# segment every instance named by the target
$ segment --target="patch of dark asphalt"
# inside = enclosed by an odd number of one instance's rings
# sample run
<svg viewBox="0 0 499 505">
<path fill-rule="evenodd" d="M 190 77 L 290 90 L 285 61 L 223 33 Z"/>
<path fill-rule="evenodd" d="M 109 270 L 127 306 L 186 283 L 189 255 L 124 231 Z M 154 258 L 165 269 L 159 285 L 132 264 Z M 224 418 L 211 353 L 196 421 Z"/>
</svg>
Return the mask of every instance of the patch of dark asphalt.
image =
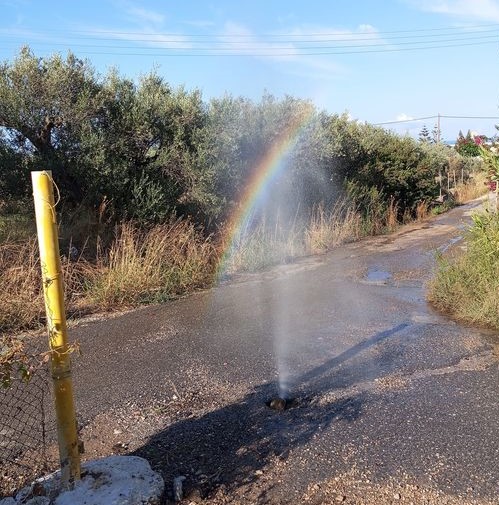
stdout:
<svg viewBox="0 0 499 505">
<path fill-rule="evenodd" d="M 497 368 L 489 367 L 483 371 L 457 372 L 440 376 L 437 382 L 434 377 L 421 378 L 402 390 L 387 390 L 382 395 L 372 393 L 362 394 L 362 415 L 352 423 L 337 423 L 321 434 L 320 440 L 306 448 L 313 452 L 307 456 L 308 473 L 303 472 L 303 467 L 293 467 L 291 479 L 296 481 L 310 475 L 324 479 L 328 477 L 327 465 L 321 465 L 321 456 L 327 455 L 330 468 L 344 469 L 353 464 L 358 468 L 371 475 L 373 480 L 380 481 L 401 472 L 411 475 L 414 481 L 422 485 L 435 487 L 449 494 L 465 496 L 469 499 L 483 497 L 492 499 L 497 497 L 499 474 L 496 464 L 497 458 L 497 446 L 491 447 L 489 442 L 497 436 L 497 407 L 491 408 L 494 403 L 493 393 L 487 385 L 497 380 Z M 487 391 L 477 396 L 476 392 L 485 386 Z M 349 448 L 346 457 L 343 452 L 345 447 Z"/>
</svg>

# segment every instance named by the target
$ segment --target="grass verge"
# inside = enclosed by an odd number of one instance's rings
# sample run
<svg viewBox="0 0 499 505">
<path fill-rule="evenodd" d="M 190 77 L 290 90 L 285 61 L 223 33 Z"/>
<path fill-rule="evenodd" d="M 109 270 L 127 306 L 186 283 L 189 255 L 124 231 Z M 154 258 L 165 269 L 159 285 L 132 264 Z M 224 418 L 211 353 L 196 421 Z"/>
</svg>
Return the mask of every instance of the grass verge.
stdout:
<svg viewBox="0 0 499 505">
<path fill-rule="evenodd" d="M 324 252 L 343 243 L 350 242 L 356 240 L 362 236 L 365 225 L 364 221 L 361 216 L 351 204 L 344 200 L 342 200 L 335 205 L 332 210 L 326 211 L 322 205 L 313 210 L 309 223 L 304 232 L 304 241 L 305 249 L 308 254 L 319 254 Z"/>
<path fill-rule="evenodd" d="M 451 258 L 440 257 L 436 274 L 429 287 L 428 300 L 438 309 L 461 321 L 478 325 L 499 329 L 499 216 L 495 214 L 478 214 L 473 217 L 473 224 L 466 238 L 467 249 L 465 253 L 457 257 Z"/>
<path fill-rule="evenodd" d="M 223 273 L 230 275 L 239 272 L 251 272 L 258 271 L 273 265 L 286 263 L 292 259 L 311 255 L 322 254 L 333 248 L 342 244 L 358 240 L 363 237 L 394 231 L 399 224 L 397 220 L 397 205 L 393 200 L 384 212 L 361 214 L 354 205 L 345 199 L 338 201 L 331 210 L 326 210 L 323 206 L 319 206 L 312 211 L 308 222 L 302 223 L 295 221 L 288 226 L 282 225 L 267 227 L 263 222 L 250 231 L 238 237 L 235 244 L 224 254 Z"/>
<path fill-rule="evenodd" d="M 41 282 L 40 267 L 37 251 L 36 239 L 32 238 L 24 242 L 10 242 L 0 245 L 0 270 L 2 274 L 0 278 L 0 332 L 15 331 L 26 329 L 34 326 L 43 316 L 43 301 L 40 286 Z"/>
<path fill-rule="evenodd" d="M 69 316 L 121 308 L 147 302 L 161 301 L 182 294 L 209 283 L 213 274 L 214 248 L 210 239 L 203 238 L 190 222 L 178 220 L 143 230 L 131 223 L 126 223 L 116 228 L 115 239 L 106 251 L 100 250 L 96 260 L 88 261 L 82 256 L 71 258 L 62 251 L 62 270 L 64 278 L 66 309 Z M 0 243 L 0 336 L 37 327 L 44 321 L 44 308 L 37 240 L 31 237 L 28 241 Z"/>
</svg>

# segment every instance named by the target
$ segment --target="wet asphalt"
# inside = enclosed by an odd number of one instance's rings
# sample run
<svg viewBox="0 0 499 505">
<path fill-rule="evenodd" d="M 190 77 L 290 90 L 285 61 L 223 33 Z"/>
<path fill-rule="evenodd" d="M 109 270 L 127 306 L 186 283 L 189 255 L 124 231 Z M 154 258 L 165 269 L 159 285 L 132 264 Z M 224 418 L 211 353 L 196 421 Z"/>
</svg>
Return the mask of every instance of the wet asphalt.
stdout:
<svg viewBox="0 0 499 505">
<path fill-rule="evenodd" d="M 289 457 L 281 486 L 289 496 L 302 492 L 308 485 L 354 467 L 377 481 L 400 476 L 466 499 L 499 497 L 499 401 L 498 334 L 462 326 L 433 311 L 425 300 L 425 285 L 434 269 L 436 253 L 458 251 L 473 208 L 480 204 L 472 203 L 430 220 L 406 227 L 391 236 L 382 236 L 343 246 L 324 255 L 305 259 L 258 274 L 240 276 L 214 288 L 173 302 L 147 307 L 108 319 L 83 323 L 72 329 L 71 336 L 80 342 L 83 355 L 75 360 L 74 374 L 78 413 L 85 422 L 123 404 L 146 405 L 184 393 L 209 388 L 219 392 L 217 407 L 170 427 L 180 446 L 186 431 L 198 438 L 209 432 L 222 439 L 237 426 L 235 440 L 220 443 L 218 449 L 233 468 L 239 465 L 236 454 L 251 446 L 260 456 L 248 472 L 264 466 L 270 454 Z M 280 414 L 269 410 L 264 403 L 281 392 L 298 401 L 296 407 Z"/>
</svg>

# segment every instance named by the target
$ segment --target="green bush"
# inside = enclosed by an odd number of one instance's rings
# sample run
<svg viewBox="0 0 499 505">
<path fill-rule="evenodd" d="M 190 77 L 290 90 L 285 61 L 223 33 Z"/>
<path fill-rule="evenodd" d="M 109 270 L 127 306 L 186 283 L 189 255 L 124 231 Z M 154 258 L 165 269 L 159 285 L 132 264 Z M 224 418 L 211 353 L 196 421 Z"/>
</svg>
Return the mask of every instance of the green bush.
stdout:
<svg viewBox="0 0 499 505">
<path fill-rule="evenodd" d="M 99 216 L 93 219 L 101 224 L 104 216 L 111 225 L 124 219 L 131 219 L 147 224 L 162 222 L 172 216 L 185 216 L 211 231 L 219 229 L 238 208 L 245 189 L 272 147 L 298 118 L 307 117 L 289 137 L 297 135 L 291 151 L 284 151 L 279 175 L 269 181 L 261 195 L 261 207 L 254 210 L 257 222 L 278 215 L 281 222 L 285 221 L 283 206 L 287 208 L 289 219 L 307 221 L 313 208 L 321 204 L 331 210 L 338 199 L 348 193 L 365 216 L 370 212 L 380 215 L 396 208 L 399 220 L 416 212 L 418 206 L 435 198 L 439 192 L 434 177 L 448 170 L 452 151 L 444 146 L 418 142 L 378 127 L 349 120 L 347 116 L 320 112 L 308 101 L 286 96 L 280 100 L 267 93 L 257 102 L 240 97 L 226 96 L 204 103 L 199 92 L 172 87 L 159 75 L 151 72 L 136 83 L 113 71 L 104 77 L 98 77 L 89 62 L 80 60 L 73 55 L 38 58 L 26 47 L 13 62 L 3 62 L 0 75 L 0 159 L 5 175 L 0 185 L 0 200 L 20 199 L 30 194 L 29 170 L 52 169 L 67 212 L 84 209 Z"/>
<path fill-rule="evenodd" d="M 422 144 L 408 137 L 402 137 L 381 128 L 349 121 L 345 116 L 332 116 L 329 124 L 330 138 L 329 152 L 331 157 L 332 177 L 343 181 L 350 195 L 359 205 L 361 211 L 367 215 L 374 207 L 377 213 L 385 213 L 392 202 L 396 202 L 399 220 L 408 213 L 415 215 L 419 203 L 435 199 L 438 194 L 438 187 L 435 178 L 441 170 L 447 166 L 450 151 L 446 146 L 431 144 Z M 373 208 L 373 197 L 377 202 Z"/>
</svg>

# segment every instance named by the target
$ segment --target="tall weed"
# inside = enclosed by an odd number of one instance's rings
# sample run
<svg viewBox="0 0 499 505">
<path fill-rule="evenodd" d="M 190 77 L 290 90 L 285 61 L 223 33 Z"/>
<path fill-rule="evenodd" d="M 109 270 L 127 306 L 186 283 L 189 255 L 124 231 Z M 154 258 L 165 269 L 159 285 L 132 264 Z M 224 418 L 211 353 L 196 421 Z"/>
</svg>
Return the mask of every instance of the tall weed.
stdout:
<svg viewBox="0 0 499 505">
<path fill-rule="evenodd" d="M 36 239 L 32 238 L 24 242 L 11 242 L 0 244 L 0 270 L 2 274 L 0 278 L 0 334 L 9 331 L 17 331 L 30 328 L 39 325 L 44 318 L 45 314 L 38 246 Z M 85 280 L 94 267 L 88 262 L 80 258 L 71 259 L 62 250 L 61 264 L 63 279 L 66 309 L 69 314 L 80 314 L 91 310 L 91 305 L 86 297 L 85 288 Z"/>
<path fill-rule="evenodd" d="M 497 214 L 480 214 L 473 217 L 474 223 L 467 236 L 467 249 L 465 253 L 455 258 L 440 258 L 436 274 L 430 285 L 428 299 L 439 309 L 450 314 L 456 318 L 463 321 L 499 329 L 499 218 Z"/>
<path fill-rule="evenodd" d="M 424 201 L 419 201 L 416 207 L 416 221 L 421 221 L 425 219 L 428 216 L 429 212 L 429 206 L 428 202 Z"/>
<path fill-rule="evenodd" d="M 43 295 L 41 291 L 41 276 L 37 245 L 35 238 L 22 243 L 12 242 L 0 245 L 0 269 L 2 273 L 0 277 L 0 332 L 19 330 L 31 327 L 40 320 L 44 313 Z"/>
<path fill-rule="evenodd" d="M 264 220 L 252 229 L 240 235 L 233 245 L 226 244 L 222 245 L 223 263 L 224 273 L 229 275 L 238 272 L 248 272 L 257 271 L 273 265 L 285 263 L 292 258 L 303 256 L 305 252 L 300 230 L 295 222 L 287 228 L 279 224 L 268 226 Z"/>
<path fill-rule="evenodd" d="M 97 260 L 96 268 L 92 270 L 87 282 L 87 294 L 100 307 L 107 309 L 147 301 L 161 301 L 206 283 L 212 271 L 213 247 L 210 240 L 203 239 L 196 231 L 191 222 L 176 220 L 169 223 L 157 225 L 145 231 L 132 223 L 125 223 L 117 227 L 115 239 L 108 252 L 101 252 Z"/>
<path fill-rule="evenodd" d="M 224 273 L 234 273 L 242 271 L 256 271 L 277 264 L 287 262 L 291 259 L 307 255 L 321 254 L 341 244 L 357 240 L 365 236 L 393 230 L 398 226 L 397 216 L 398 208 L 396 203 L 392 198 L 387 208 L 383 209 L 376 200 L 375 213 L 361 215 L 356 206 L 346 199 L 341 199 L 328 211 L 322 204 L 313 209 L 309 221 L 305 223 L 298 223 L 294 222 L 289 226 L 278 226 L 268 227 L 264 221 L 241 236 L 226 256 L 224 264 Z"/>
<path fill-rule="evenodd" d="M 101 248 L 98 258 L 91 261 L 84 259 L 82 253 L 76 258 L 62 251 L 61 264 L 65 291 L 66 311 L 70 317 L 98 310 L 107 310 L 149 301 L 157 301 L 181 294 L 208 283 L 212 276 L 215 254 L 211 240 L 203 238 L 190 222 L 177 220 L 144 231 L 131 223 L 125 223 L 117 228 L 116 237 L 108 249 Z M 33 238 L 25 242 L 9 242 L 0 245 L 0 334 L 36 327 L 44 320 L 44 306 L 37 239 Z"/>
<path fill-rule="evenodd" d="M 304 235 L 305 247 L 308 254 L 315 254 L 322 253 L 340 244 L 357 240 L 362 234 L 362 218 L 353 205 L 346 200 L 339 200 L 331 210 L 327 211 L 322 204 L 313 210 L 309 223 L 305 230 Z"/>
<path fill-rule="evenodd" d="M 470 179 L 466 182 L 457 184 L 454 192 L 454 196 L 456 203 L 463 204 L 479 197 L 483 195 L 487 192 L 486 180 L 486 176 L 484 172 L 478 172 Z"/>
</svg>

